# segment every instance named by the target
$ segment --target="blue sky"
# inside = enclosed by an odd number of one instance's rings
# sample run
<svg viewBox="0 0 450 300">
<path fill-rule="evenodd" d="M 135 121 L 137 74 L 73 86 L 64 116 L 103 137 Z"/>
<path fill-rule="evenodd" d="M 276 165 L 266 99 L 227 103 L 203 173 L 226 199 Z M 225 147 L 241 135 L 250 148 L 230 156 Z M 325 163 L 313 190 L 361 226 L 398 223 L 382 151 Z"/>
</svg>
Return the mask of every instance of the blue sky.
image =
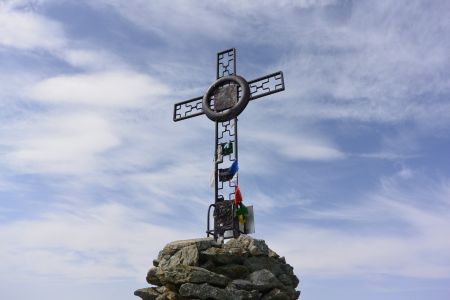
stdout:
<svg viewBox="0 0 450 300">
<path fill-rule="evenodd" d="M 256 238 L 262 238 L 293 265 L 300 279 L 303 300 L 340 299 L 450 299 L 450 256 L 450 58 L 450 1 L 358 1 L 310 0 L 246 1 L 2 0 L 0 4 L 0 290 L 3 299 L 135 299 L 131 292 L 146 285 L 145 275 L 159 249 L 168 241 L 204 236 L 207 208 L 214 198 L 208 181 L 212 166 L 214 139 L 214 124 L 204 116 L 176 123 L 172 121 L 173 103 L 202 95 L 215 77 L 216 52 L 233 47 L 237 48 L 238 74 L 249 80 L 281 69 L 285 74 L 286 91 L 250 103 L 239 119 L 240 187 L 245 203 L 255 205 Z"/>
</svg>

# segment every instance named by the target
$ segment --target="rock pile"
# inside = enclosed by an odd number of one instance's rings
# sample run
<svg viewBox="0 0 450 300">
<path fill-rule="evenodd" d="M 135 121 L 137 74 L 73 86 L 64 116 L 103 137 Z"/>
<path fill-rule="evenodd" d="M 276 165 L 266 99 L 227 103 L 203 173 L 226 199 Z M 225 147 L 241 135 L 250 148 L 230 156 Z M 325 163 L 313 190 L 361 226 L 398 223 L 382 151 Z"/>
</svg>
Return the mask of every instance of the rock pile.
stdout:
<svg viewBox="0 0 450 300">
<path fill-rule="evenodd" d="M 298 278 L 294 275 L 292 267 L 281 257 L 269 248 L 263 240 L 258 240 L 242 234 L 239 238 L 230 240 L 223 245 L 216 242 L 211 238 L 206 238 L 172 242 L 166 245 L 153 262 L 154 267 L 150 269 L 146 277 L 147 282 L 156 286 L 137 290 L 134 294 L 145 300 L 218 299 L 222 300 L 251 299 L 261 299 L 265 300 L 276 299 L 282 300 L 298 299 L 300 292 L 295 290 L 299 282 Z"/>
</svg>

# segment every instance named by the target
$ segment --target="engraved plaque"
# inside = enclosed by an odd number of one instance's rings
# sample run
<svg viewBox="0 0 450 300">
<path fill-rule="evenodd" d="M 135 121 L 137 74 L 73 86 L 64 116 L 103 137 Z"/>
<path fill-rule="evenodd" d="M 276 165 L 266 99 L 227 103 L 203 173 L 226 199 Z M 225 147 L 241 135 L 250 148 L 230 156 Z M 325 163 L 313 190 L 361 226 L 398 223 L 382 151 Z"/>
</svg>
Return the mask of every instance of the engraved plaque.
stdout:
<svg viewBox="0 0 450 300">
<path fill-rule="evenodd" d="M 233 201 L 227 200 L 223 201 L 216 202 L 216 207 L 214 211 L 214 216 L 216 221 L 217 227 L 222 229 L 227 227 L 231 227 L 233 223 L 233 216 L 232 209 Z"/>
<path fill-rule="evenodd" d="M 237 86 L 238 85 L 232 84 L 218 88 L 214 94 L 214 110 L 217 111 L 222 111 L 230 108 L 234 106 L 237 102 L 237 93 L 238 95 Z"/>
</svg>

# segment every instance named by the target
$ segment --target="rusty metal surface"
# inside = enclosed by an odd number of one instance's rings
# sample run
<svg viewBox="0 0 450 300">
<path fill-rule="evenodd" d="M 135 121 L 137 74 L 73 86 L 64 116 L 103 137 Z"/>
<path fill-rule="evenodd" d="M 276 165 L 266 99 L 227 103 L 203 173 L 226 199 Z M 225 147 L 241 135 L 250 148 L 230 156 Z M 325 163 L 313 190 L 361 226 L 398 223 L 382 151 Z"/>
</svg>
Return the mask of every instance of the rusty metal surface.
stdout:
<svg viewBox="0 0 450 300">
<path fill-rule="evenodd" d="M 248 82 L 250 87 L 250 101 L 266 96 L 280 92 L 285 90 L 285 87 L 283 74 L 282 70 L 253 80 Z M 202 96 L 195 98 L 177 103 L 174 106 L 174 121 L 179 121 L 197 116 L 204 114 L 202 107 Z"/>
<path fill-rule="evenodd" d="M 213 109 L 216 111 L 223 111 L 230 108 L 236 104 L 237 102 L 238 92 L 237 85 L 233 84 L 232 84 L 225 86 L 221 87 L 215 91 L 214 96 L 214 104 Z"/>
</svg>

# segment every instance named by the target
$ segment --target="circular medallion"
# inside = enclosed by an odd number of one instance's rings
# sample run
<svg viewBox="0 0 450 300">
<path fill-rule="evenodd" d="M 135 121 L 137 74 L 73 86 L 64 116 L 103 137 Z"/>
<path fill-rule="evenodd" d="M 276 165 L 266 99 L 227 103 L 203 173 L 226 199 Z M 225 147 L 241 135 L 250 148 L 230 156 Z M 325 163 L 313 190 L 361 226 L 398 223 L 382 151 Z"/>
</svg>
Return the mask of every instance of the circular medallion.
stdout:
<svg viewBox="0 0 450 300">
<path fill-rule="evenodd" d="M 250 88 L 248 83 L 243 77 L 235 75 L 230 75 L 218 79 L 210 86 L 203 97 L 202 103 L 204 112 L 209 119 L 216 122 L 224 122 L 232 119 L 238 116 L 245 108 L 249 102 L 250 94 Z M 215 103 L 211 108 L 213 100 Z"/>
</svg>

